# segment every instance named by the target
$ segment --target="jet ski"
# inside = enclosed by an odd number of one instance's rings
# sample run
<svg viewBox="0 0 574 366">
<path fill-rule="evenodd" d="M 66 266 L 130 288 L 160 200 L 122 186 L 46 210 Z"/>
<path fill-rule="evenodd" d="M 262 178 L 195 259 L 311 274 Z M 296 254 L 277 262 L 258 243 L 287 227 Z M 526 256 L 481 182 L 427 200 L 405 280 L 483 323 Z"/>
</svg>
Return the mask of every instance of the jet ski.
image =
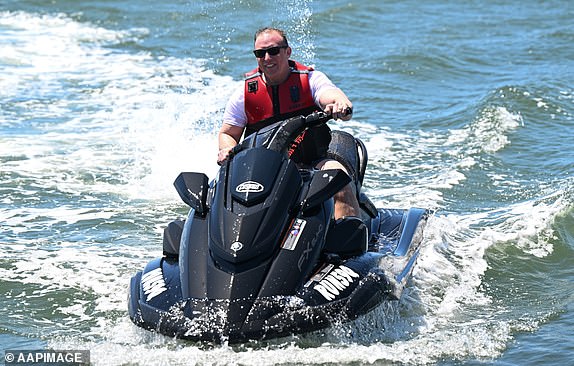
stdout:
<svg viewBox="0 0 574 366">
<path fill-rule="evenodd" d="M 328 154 L 342 163 L 349 171 L 303 169 L 289 159 L 289 150 L 296 138 L 308 129 L 327 123 L 331 116 L 321 111 L 307 116 L 298 116 L 278 122 L 249 136 L 234 148 L 214 179 L 210 181 L 204 173 L 183 172 L 176 178 L 174 185 L 182 201 L 190 207 L 188 217 L 170 222 L 163 232 L 163 256 L 151 261 L 131 278 L 128 300 L 129 317 L 137 326 L 172 337 L 227 344 L 267 339 L 310 332 L 357 319 L 386 301 L 398 300 L 419 255 L 423 233 L 430 211 L 419 208 L 397 209 L 376 207 L 361 190 L 368 159 L 366 147 L 360 140 L 343 131 L 333 131 Z M 362 216 L 333 220 L 333 195 L 351 182 L 355 185 Z"/>
</svg>

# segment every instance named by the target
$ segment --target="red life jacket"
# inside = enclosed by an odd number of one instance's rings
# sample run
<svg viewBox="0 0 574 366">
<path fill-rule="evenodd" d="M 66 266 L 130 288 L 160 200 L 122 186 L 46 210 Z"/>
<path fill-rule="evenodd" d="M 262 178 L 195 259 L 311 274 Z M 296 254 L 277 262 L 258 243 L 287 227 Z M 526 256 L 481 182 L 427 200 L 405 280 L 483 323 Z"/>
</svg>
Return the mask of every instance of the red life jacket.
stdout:
<svg viewBox="0 0 574 366">
<path fill-rule="evenodd" d="M 315 104 L 309 83 L 309 74 L 314 68 L 289 60 L 291 68 L 291 73 L 288 79 L 280 85 L 270 86 L 266 84 L 259 69 L 255 69 L 246 75 L 245 84 L 245 112 L 248 120 L 245 132 L 247 136 L 278 121 L 301 115 L 306 115 L 321 109 Z M 321 127 L 305 131 L 297 140 L 288 153 L 294 161 L 310 163 L 326 155 L 327 148 L 330 141 L 330 130 L 326 125 Z"/>
</svg>

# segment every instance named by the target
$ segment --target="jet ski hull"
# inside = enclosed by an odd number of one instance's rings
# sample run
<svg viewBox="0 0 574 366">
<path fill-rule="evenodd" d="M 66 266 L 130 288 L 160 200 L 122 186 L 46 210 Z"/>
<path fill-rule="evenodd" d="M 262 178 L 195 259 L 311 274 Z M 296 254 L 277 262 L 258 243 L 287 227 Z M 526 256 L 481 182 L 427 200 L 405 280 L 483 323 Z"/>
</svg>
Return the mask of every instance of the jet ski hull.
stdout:
<svg viewBox="0 0 574 366">
<path fill-rule="evenodd" d="M 130 286 L 128 311 L 132 321 L 143 328 L 174 337 L 196 341 L 225 342 L 232 343 L 281 337 L 286 335 L 305 333 L 327 328 L 333 325 L 351 321 L 367 313 L 385 301 L 398 300 L 419 254 L 422 234 L 429 212 L 421 209 L 399 210 L 381 210 L 371 224 L 378 230 L 369 244 L 370 250 L 358 256 L 342 259 L 335 254 L 324 256 L 325 260 L 295 294 L 264 297 L 241 298 L 232 300 L 201 298 L 183 298 L 180 277 L 180 258 L 166 257 L 153 260 L 140 272 L 133 276 Z M 232 318 L 237 316 L 241 321 Z"/>
</svg>

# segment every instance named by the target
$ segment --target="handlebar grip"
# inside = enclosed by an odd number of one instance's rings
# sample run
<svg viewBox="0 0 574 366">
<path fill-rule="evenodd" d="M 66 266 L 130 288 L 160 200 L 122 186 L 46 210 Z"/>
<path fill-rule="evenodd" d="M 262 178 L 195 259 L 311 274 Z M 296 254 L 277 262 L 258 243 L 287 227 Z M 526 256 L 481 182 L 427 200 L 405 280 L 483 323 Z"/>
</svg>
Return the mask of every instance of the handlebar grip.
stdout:
<svg viewBox="0 0 574 366">
<path fill-rule="evenodd" d="M 317 111 L 305 117 L 307 126 L 310 127 L 315 127 L 325 123 L 334 117 L 331 115 L 333 114 L 322 111 Z M 353 113 L 353 111 L 352 107 L 347 107 L 344 112 L 345 116 L 349 115 Z"/>
<path fill-rule="evenodd" d="M 242 144 L 236 144 L 229 152 L 229 157 L 233 157 L 234 156 L 243 150 L 243 148 Z"/>
<path fill-rule="evenodd" d="M 332 118 L 331 114 L 321 111 L 317 111 L 305 117 L 306 124 L 308 127 L 312 127 L 319 126 L 325 123 Z"/>
</svg>

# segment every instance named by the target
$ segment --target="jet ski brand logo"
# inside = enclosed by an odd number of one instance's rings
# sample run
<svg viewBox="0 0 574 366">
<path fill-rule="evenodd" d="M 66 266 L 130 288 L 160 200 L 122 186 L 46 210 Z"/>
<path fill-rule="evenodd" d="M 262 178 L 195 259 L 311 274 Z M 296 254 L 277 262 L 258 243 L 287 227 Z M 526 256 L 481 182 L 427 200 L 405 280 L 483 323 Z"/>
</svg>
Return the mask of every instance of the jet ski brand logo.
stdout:
<svg viewBox="0 0 574 366">
<path fill-rule="evenodd" d="M 332 271 L 317 284 L 314 288 L 317 291 L 327 300 L 329 301 L 333 300 L 353 282 L 355 278 L 359 278 L 359 276 L 356 272 L 349 268 L 345 266 L 340 266 Z"/>
<path fill-rule="evenodd" d="M 247 181 L 240 184 L 236 187 L 236 191 L 240 193 L 252 193 L 261 192 L 264 190 L 264 186 L 261 184 L 257 182 L 253 181 Z"/>
<path fill-rule="evenodd" d="M 233 243 L 232 243 L 230 247 L 230 249 L 236 252 L 242 249 L 243 248 L 243 244 L 241 242 L 237 241 Z"/>
<path fill-rule="evenodd" d="M 143 291 L 146 296 L 146 301 L 148 302 L 155 297 L 168 290 L 167 289 L 164 281 L 163 274 L 161 268 L 158 268 L 144 274 L 141 279 L 141 283 Z"/>
</svg>

